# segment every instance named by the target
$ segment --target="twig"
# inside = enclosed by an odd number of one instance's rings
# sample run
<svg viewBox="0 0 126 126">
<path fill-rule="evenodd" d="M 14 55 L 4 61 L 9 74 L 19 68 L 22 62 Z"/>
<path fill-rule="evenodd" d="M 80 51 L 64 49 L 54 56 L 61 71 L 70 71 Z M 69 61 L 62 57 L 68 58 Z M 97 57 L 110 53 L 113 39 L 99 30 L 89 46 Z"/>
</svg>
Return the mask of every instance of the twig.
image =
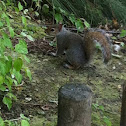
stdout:
<svg viewBox="0 0 126 126">
<path fill-rule="evenodd" d="M 66 75 L 68 74 L 64 71 L 61 72 L 64 73 Z"/>
<path fill-rule="evenodd" d="M 28 103 L 22 103 L 23 105 L 27 105 L 38 106 L 42 106 L 42 104 L 38 104 Z"/>
<path fill-rule="evenodd" d="M 20 117 L 16 119 L 12 119 L 8 121 L 16 121 L 21 120 L 21 117 Z"/>
</svg>

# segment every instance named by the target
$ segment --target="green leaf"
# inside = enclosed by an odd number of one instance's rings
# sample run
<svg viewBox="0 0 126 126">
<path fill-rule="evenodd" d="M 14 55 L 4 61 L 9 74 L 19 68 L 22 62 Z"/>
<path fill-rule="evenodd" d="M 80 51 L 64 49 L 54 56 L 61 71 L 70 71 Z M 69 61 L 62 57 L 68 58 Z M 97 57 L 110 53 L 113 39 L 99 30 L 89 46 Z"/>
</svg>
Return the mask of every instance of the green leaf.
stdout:
<svg viewBox="0 0 126 126">
<path fill-rule="evenodd" d="M 23 40 L 19 40 L 19 44 L 16 44 L 15 49 L 15 51 L 19 53 L 26 54 L 28 53 L 27 46 L 26 42 Z"/>
<path fill-rule="evenodd" d="M 19 1 L 18 4 L 19 11 L 23 10 L 23 7 Z"/>
<path fill-rule="evenodd" d="M 10 93 L 8 93 L 7 96 L 12 99 L 17 100 L 16 96 L 14 94 Z"/>
<path fill-rule="evenodd" d="M 3 34 L 3 41 L 5 46 L 9 48 L 12 48 L 12 43 L 7 34 L 3 33 L 2 36 Z"/>
<path fill-rule="evenodd" d="M 42 7 L 42 11 L 47 14 L 49 11 L 49 6 L 46 4 L 45 3 Z"/>
<path fill-rule="evenodd" d="M 82 31 L 84 28 L 83 23 L 79 18 L 75 23 L 75 25 L 78 31 Z"/>
<path fill-rule="evenodd" d="M 4 77 L 0 75 L 0 85 L 4 83 Z"/>
<path fill-rule="evenodd" d="M 7 16 L 5 12 L 4 11 L 1 17 L 2 18 L 6 18 Z"/>
<path fill-rule="evenodd" d="M 69 20 L 74 24 L 76 21 L 75 16 L 73 14 L 69 16 Z"/>
<path fill-rule="evenodd" d="M 85 24 L 86 28 L 90 28 L 91 27 L 89 23 L 86 21 L 84 21 L 84 26 Z"/>
<path fill-rule="evenodd" d="M 4 26 L 3 25 L 3 22 L 0 22 L 0 27 Z"/>
<path fill-rule="evenodd" d="M 21 35 L 25 37 L 28 35 L 24 32 L 21 32 Z"/>
<path fill-rule="evenodd" d="M 17 87 L 18 83 L 17 81 L 13 79 L 14 84 L 15 84 Z"/>
<path fill-rule="evenodd" d="M 104 115 L 103 120 L 107 126 L 112 126 L 111 121 L 105 116 Z"/>
<path fill-rule="evenodd" d="M 10 70 L 12 67 L 12 60 L 11 56 L 6 57 L 8 58 L 6 61 L 6 73 L 10 72 Z"/>
<path fill-rule="evenodd" d="M 39 15 L 40 14 L 36 11 L 35 10 L 35 14 L 38 18 Z"/>
<path fill-rule="evenodd" d="M 101 50 L 102 49 L 100 43 L 97 43 L 95 44 L 97 49 Z"/>
<path fill-rule="evenodd" d="M 32 36 L 28 35 L 26 36 L 30 41 L 34 41 L 35 40 Z"/>
<path fill-rule="evenodd" d="M 7 104 L 8 109 L 10 110 L 12 106 L 12 102 L 11 98 L 9 98 L 5 96 L 4 95 L 3 102 L 6 106 Z"/>
<path fill-rule="evenodd" d="M 30 63 L 30 59 L 25 55 L 22 55 L 22 58 L 28 63 Z"/>
<path fill-rule="evenodd" d="M 66 16 L 68 15 L 68 12 L 59 7 L 58 10 L 59 8 L 60 12 Z"/>
<path fill-rule="evenodd" d="M 6 87 L 4 85 L 0 85 L 0 89 L 1 91 L 5 91 L 6 89 Z"/>
<path fill-rule="evenodd" d="M 25 9 L 23 12 L 25 13 L 23 14 L 27 14 L 28 10 L 29 9 Z"/>
<path fill-rule="evenodd" d="M 99 108 L 100 110 L 104 111 L 104 106 L 100 105 Z"/>
<path fill-rule="evenodd" d="M 126 45 L 124 44 L 126 43 L 122 42 L 119 44 L 123 47 Z"/>
<path fill-rule="evenodd" d="M 27 25 L 27 21 L 25 17 L 23 15 L 22 17 L 22 22 L 26 28 Z"/>
<path fill-rule="evenodd" d="M 0 126 L 5 126 L 3 119 L 0 117 Z"/>
<path fill-rule="evenodd" d="M 8 16 L 7 15 L 6 20 L 7 26 L 10 27 L 10 20 Z"/>
<path fill-rule="evenodd" d="M 56 23 L 60 22 L 61 21 L 62 23 L 63 19 L 62 17 L 61 14 L 57 13 L 56 13 L 54 17 L 55 17 Z"/>
<path fill-rule="evenodd" d="M 15 77 L 19 84 L 20 84 L 22 80 L 22 76 L 18 70 L 17 72 L 14 68 L 13 70 L 13 73 Z"/>
<path fill-rule="evenodd" d="M 6 77 L 5 84 L 6 84 L 9 90 L 10 91 L 12 87 L 13 81 L 13 79 L 11 77 L 7 76 Z"/>
<path fill-rule="evenodd" d="M 1 37 L 0 40 L 0 54 L 2 55 L 4 53 L 5 49 L 4 41 Z"/>
<path fill-rule="evenodd" d="M 1 1 L 1 2 L 5 8 L 6 11 L 6 5 L 4 1 Z"/>
<path fill-rule="evenodd" d="M 25 114 L 20 114 L 21 119 L 27 120 L 31 120 L 25 116 L 23 115 Z"/>
<path fill-rule="evenodd" d="M 16 13 L 17 12 L 18 14 L 19 10 L 17 7 L 16 7 L 14 7 Z"/>
<path fill-rule="evenodd" d="M 5 38 L 7 39 L 4 39 L 4 45 L 9 48 L 12 48 L 12 43 L 10 39 L 9 38 Z"/>
<path fill-rule="evenodd" d="M 26 74 L 29 78 L 31 81 L 32 79 L 32 77 L 31 72 L 26 66 L 25 70 Z"/>
<path fill-rule="evenodd" d="M 6 126 L 15 126 L 15 123 L 10 121 L 11 120 L 5 120 L 4 123 L 8 125 Z"/>
<path fill-rule="evenodd" d="M 26 120 L 21 120 L 21 126 L 30 126 L 29 122 Z"/>
<path fill-rule="evenodd" d="M 23 63 L 22 59 L 21 58 L 17 58 L 14 62 L 14 67 L 16 71 L 20 71 L 22 67 Z"/>
<path fill-rule="evenodd" d="M 117 37 L 113 36 L 112 35 L 111 39 L 116 40 L 117 40 Z"/>
<path fill-rule="evenodd" d="M 126 30 L 122 30 L 120 36 L 121 37 L 125 37 L 126 35 Z"/>
<path fill-rule="evenodd" d="M 11 27 L 9 27 L 10 36 L 13 37 L 14 37 L 14 29 Z"/>
<path fill-rule="evenodd" d="M 0 61 L 0 73 L 3 75 L 7 74 L 6 73 L 6 65 L 4 60 L 2 58 Z"/>
<path fill-rule="evenodd" d="M 52 40 L 49 44 L 50 46 L 55 47 L 56 47 L 57 43 L 53 41 Z"/>
</svg>

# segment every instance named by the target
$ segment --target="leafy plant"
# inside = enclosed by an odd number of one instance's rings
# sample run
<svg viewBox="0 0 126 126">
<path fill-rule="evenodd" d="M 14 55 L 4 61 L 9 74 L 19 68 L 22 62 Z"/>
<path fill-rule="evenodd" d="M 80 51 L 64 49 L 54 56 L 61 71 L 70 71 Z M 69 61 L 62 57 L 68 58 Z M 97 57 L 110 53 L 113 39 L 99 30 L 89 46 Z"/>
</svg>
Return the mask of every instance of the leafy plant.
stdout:
<svg viewBox="0 0 126 126">
<path fill-rule="evenodd" d="M 92 107 L 93 111 L 92 116 L 93 124 L 95 124 L 99 126 L 112 126 L 110 119 L 106 116 L 105 117 L 105 113 L 104 106 L 100 105 L 96 103 L 97 104 L 93 104 Z"/>
<path fill-rule="evenodd" d="M 57 43 L 56 45 L 56 42 L 52 41 L 48 44 L 51 45 L 49 46 L 56 47 Z"/>
<path fill-rule="evenodd" d="M 22 39 L 19 39 L 19 43 L 14 46 L 13 47 L 12 41 L 15 36 L 16 38 L 15 28 L 14 30 L 12 23 L 11 25 L 10 15 L 7 10 L 8 6 L 2 1 L 0 1 L 0 46 L 1 44 L 0 49 L 0 91 L 4 93 L 3 100 L 3 102 L 8 108 L 10 110 L 12 106 L 12 100 L 16 100 L 16 96 L 12 93 L 12 86 L 15 85 L 21 84 L 23 78 L 22 73 L 23 72 L 25 72 L 27 77 L 29 77 L 30 81 L 32 79 L 30 70 L 25 66 L 26 62 L 29 62 L 29 60 L 26 55 L 28 53 L 27 46 L 26 42 Z M 25 29 L 27 26 L 27 21 L 25 17 L 23 15 L 22 18 L 22 22 Z M 19 1 L 18 6 L 18 10 L 21 11 L 23 10 L 23 7 Z M 31 39 L 30 36 L 29 39 Z M 7 32 L 8 31 L 10 32 Z M 27 36 L 28 38 L 28 35 Z"/>
<path fill-rule="evenodd" d="M 3 120 L 0 116 L 0 126 L 30 126 L 29 121 L 29 119 L 22 114 L 20 114 L 20 116 L 17 120 L 15 119 L 17 121 L 11 120 Z"/>
<path fill-rule="evenodd" d="M 121 37 L 125 37 L 126 35 L 126 30 L 122 30 L 120 36 Z"/>
<path fill-rule="evenodd" d="M 88 28 L 90 28 L 90 24 L 85 20 L 81 18 L 80 19 L 75 17 L 75 15 L 74 14 L 70 14 L 64 10 L 59 7 L 60 8 L 58 8 L 54 6 L 53 10 L 54 8 L 54 17 L 56 21 L 56 23 L 63 22 L 63 17 L 67 18 L 68 20 L 69 18 L 69 22 L 70 20 L 72 24 L 75 25 L 78 31 L 82 31 L 84 28 L 84 26 Z"/>
<path fill-rule="evenodd" d="M 42 10 L 46 15 L 49 11 L 49 6 L 46 4 L 45 3 L 42 7 Z"/>
</svg>

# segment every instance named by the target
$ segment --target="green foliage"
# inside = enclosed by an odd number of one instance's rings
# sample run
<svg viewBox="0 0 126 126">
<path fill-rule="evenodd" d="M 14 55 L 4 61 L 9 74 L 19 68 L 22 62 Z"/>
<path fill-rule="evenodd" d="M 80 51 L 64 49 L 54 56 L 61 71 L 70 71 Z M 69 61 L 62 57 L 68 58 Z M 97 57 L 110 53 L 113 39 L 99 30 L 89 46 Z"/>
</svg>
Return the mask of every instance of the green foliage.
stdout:
<svg viewBox="0 0 126 126">
<path fill-rule="evenodd" d="M 97 5 L 97 9 L 96 9 L 90 5 L 90 2 L 88 2 L 85 0 L 81 1 L 83 0 L 73 1 L 75 2 L 64 0 L 60 1 L 62 0 L 56 0 L 54 1 L 53 2 L 53 6 L 54 4 L 55 8 L 60 8 L 67 12 L 68 13 L 70 14 L 68 15 L 73 14 L 76 16 L 74 17 L 81 18 L 86 18 L 84 19 L 88 21 L 86 22 L 90 22 L 91 24 L 98 21 L 99 21 L 100 23 L 103 18 L 101 11 L 97 10 L 99 9 Z M 61 13 L 63 14 L 62 11 Z M 51 2 L 50 0 L 49 1 Z"/>
<path fill-rule="evenodd" d="M 119 20 L 117 21 L 123 21 L 123 23 L 126 23 L 126 2 L 123 0 L 91 0 L 77 0 L 73 2 L 74 1 L 62 0 L 54 0 L 52 4 L 52 6 L 55 6 L 56 8 L 60 8 L 64 10 L 68 13 L 71 14 L 71 13 L 75 15 L 75 17 L 80 18 L 85 18 L 85 20 L 89 22 L 92 25 L 98 25 L 100 23 L 105 23 L 106 19 L 112 20 L 113 17 L 117 19 Z M 49 0 L 47 0 L 51 3 L 53 1 Z"/>
<path fill-rule="evenodd" d="M 83 31 L 84 27 L 83 22 L 79 19 L 75 21 L 75 25 L 78 31 L 82 31 L 81 30 Z"/>
<path fill-rule="evenodd" d="M 32 80 L 32 76 L 30 71 L 29 68 L 25 67 L 25 71 L 27 78 L 28 76 L 30 80 Z"/>
<path fill-rule="evenodd" d="M 46 15 L 49 11 L 49 6 L 46 4 L 44 4 L 42 8 L 42 10 Z"/>
<path fill-rule="evenodd" d="M 27 35 L 25 32 L 21 32 L 21 35 L 28 38 L 30 41 L 34 41 L 34 39 L 31 35 Z"/>
<path fill-rule="evenodd" d="M 28 53 L 27 46 L 26 42 L 23 40 L 19 40 L 19 42 L 15 47 L 15 51 L 22 54 L 27 54 Z"/>
<path fill-rule="evenodd" d="M 56 42 L 52 41 L 48 44 L 51 45 L 49 46 L 56 47 L 57 43 L 56 45 Z"/>
<path fill-rule="evenodd" d="M 63 22 L 63 18 L 62 18 L 61 14 L 57 13 L 54 15 L 56 22 L 56 23 L 61 22 Z"/>
<path fill-rule="evenodd" d="M 22 22 L 26 29 L 27 23 L 27 21 L 25 16 L 22 16 Z"/>
<path fill-rule="evenodd" d="M 122 30 L 120 36 L 121 37 L 125 37 L 126 35 L 126 30 Z"/>
<path fill-rule="evenodd" d="M 18 117 L 17 121 L 9 120 L 3 120 L 0 116 L 0 126 L 30 126 L 29 121 L 29 119 L 22 114 L 21 114 L 19 118 Z"/>
<path fill-rule="evenodd" d="M 0 126 L 5 126 L 3 119 L 0 117 Z"/>
<path fill-rule="evenodd" d="M 100 105 L 99 106 L 96 102 L 96 104 L 93 104 L 92 107 L 93 110 L 92 117 L 93 122 L 91 122 L 95 125 L 102 126 L 112 126 L 110 119 L 106 116 L 105 117 L 105 113 L 104 106 Z"/>
<path fill-rule="evenodd" d="M 30 126 L 29 122 L 26 120 L 22 120 L 21 122 L 21 126 Z"/>
<path fill-rule="evenodd" d="M 25 66 L 25 61 L 29 63 L 29 60 L 26 55 L 28 53 L 27 46 L 26 42 L 22 39 L 19 39 L 19 43 L 15 45 L 15 48 L 12 43 L 13 39 L 17 35 L 14 28 L 12 24 L 12 20 L 9 18 L 12 17 L 7 10 L 8 10 L 9 5 L 11 5 L 11 3 L 9 2 L 5 3 L 2 1 L 0 1 L 0 46 L 1 44 L 0 49 L 0 92 L 1 90 L 4 94 L 3 98 L 3 102 L 8 108 L 10 110 L 12 106 L 12 100 L 16 100 L 16 96 L 11 92 L 12 90 L 12 86 L 20 84 L 22 81 L 23 77 L 21 73 L 23 71 L 30 80 L 32 79 L 30 70 Z M 22 22 L 24 26 L 24 28 L 27 28 L 27 20 L 24 15 L 23 17 L 22 15 Z M 19 1 L 18 5 L 18 9 L 19 11 L 23 10 L 23 7 Z M 27 36 L 30 40 L 34 39 L 32 37 L 27 35 Z M 7 32 L 8 30 L 9 32 L 9 33 Z M 3 125 L 5 124 L 0 124 Z M 23 126 L 23 124 L 21 125 Z M 26 121 L 25 122 L 26 124 Z"/>
<path fill-rule="evenodd" d="M 23 63 L 22 59 L 20 58 L 18 58 L 14 60 L 14 65 L 13 63 L 14 68 L 16 71 L 20 71 L 22 67 Z"/>
<path fill-rule="evenodd" d="M 19 1 L 18 4 L 19 11 L 23 10 L 23 7 Z"/>
<path fill-rule="evenodd" d="M 54 17 L 56 21 L 56 23 L 63 22 L 63 17 L 65 17 L 69 19 L 73 25 L 75 25 L 78 31 L 83 31 L 84 27 L 84 26 L 88 28 L 90 28 L 90 24 L 85 20 L 81 18 L 82 19 L 76 18 L 74 14 L 70 14 L 66 11 L 58 7 L 54 7 L 55 11 L 54 12 Z"/>
</svg>

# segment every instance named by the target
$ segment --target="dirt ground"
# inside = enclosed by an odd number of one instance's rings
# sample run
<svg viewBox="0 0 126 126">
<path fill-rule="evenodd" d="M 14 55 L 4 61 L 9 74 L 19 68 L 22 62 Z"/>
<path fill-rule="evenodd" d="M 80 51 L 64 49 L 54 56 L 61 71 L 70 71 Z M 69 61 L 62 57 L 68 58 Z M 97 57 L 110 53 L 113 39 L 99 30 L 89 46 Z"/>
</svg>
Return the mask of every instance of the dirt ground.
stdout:
<svg viewBox="0 0 126 126">
<path fill-rule="evenodd" d="M 59 88 L 64 84 L 73 82 L 74 83 L 80 83 L 88 85 L 92 90 L 93 92 L 93 104 L 96 104 L 104 106 L 104 115 L 98 114 L 100 113 L 96 110 L 97 111 L 92 111 L 92 126 L 105 126 L 103 122 L 102 121 L 102 116 L 106 116 L 111 120 L 112 124 L 112 126 L 119 126 L 120 115 L 121 107 L 121 90 L 122 92 L 121 85 L 125 82 L 126 78 L 126 67 L 125 69 L 126 59 L 125 54 L 120 54 L 124 56 L 123 57 L 119 59 L 112 57 L 111 61 L 110 62 L 107 66 L 104 65 L 102 61 L 102 57 L 100 53 L 97 53 L 94 57 L 90 65 L 78 70 L 73 70 L 65 69 L 62 65 L 64 57 L 54 57 L 46 55 L 40 54 L 30 54 L 29 57 L 31 61 L 30 66 L 29 66 L 31 70 L 33 78 L 34 79 L 30 82 L 29 80 L 25 79 L 24 84 L 14 90 L 18 90 L 16 94 L 17 98 L 18 98 L 17 102 L 14 103 L 11 111 L 6 110 L 2 108 L 2 113 L 3 117 L 10 119 L 14 118 L 14 119 L 20 116 L 20 113 L 24 113 L 23 114 L 31 119 L 31 126 L 54 126 L 56 125 L 57 117 L 57 93 Z M 101 118 L 101 122 L 96 121 L 95 119 L 97 115 L 100 120 Z"/>
</svg>

